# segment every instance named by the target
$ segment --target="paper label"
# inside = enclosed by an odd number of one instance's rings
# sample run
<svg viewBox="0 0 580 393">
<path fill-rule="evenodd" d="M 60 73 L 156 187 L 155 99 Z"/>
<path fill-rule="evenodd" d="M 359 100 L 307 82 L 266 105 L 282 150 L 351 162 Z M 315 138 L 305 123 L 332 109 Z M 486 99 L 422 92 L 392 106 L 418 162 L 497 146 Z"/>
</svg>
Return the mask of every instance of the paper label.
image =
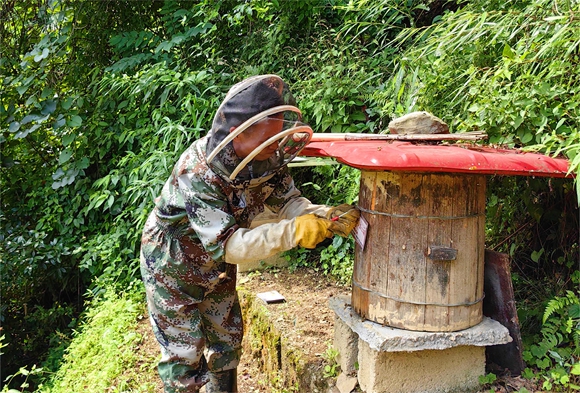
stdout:
<svg viewBox="0 0 580 393">
<path fill-rule="evenodd" d="M 362 250 L 364 250 L 368 228 L 369 225 L 365 218 L 361 215 L 359 220 L 357 224 L 352 233 L 354 238 L 356 242 Z"/>
</svg>

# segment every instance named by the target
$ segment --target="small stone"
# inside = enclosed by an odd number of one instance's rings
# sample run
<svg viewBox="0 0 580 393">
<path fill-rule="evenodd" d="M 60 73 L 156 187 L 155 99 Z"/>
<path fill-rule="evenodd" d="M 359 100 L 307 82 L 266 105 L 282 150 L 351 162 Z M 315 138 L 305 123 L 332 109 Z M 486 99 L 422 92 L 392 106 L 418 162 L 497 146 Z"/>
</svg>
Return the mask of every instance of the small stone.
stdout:
<svg viewBox="0 0 580 393">
<path fill-rule="evenodd" d="M 274 290 L 272 291 L 259 293 L 255 295 L 267 304 L 278 303 L 285 302 L 285 300 L 284 296 L 279 293 L 278 291 Z"/>
<path fill-rule="evenodd" d="M 336 386 L 340 392 L 341 393 L 351 393 L 354 389 L 358 383 L 358 379 L 355 377 L 351 377 L 344 373 L 341 373 L 338 377 L 337 379 Z"/>
<path fill-rule="evenodd" d="M 394 119 L 389 123 L 388 127 L 391 133 L 404 135 L 411 134 L 449 134 L 449 127 L 445 122 L 433 115 L 424 111 L 419 112 L 413 112 L 398 118 Z"/>
</svg>

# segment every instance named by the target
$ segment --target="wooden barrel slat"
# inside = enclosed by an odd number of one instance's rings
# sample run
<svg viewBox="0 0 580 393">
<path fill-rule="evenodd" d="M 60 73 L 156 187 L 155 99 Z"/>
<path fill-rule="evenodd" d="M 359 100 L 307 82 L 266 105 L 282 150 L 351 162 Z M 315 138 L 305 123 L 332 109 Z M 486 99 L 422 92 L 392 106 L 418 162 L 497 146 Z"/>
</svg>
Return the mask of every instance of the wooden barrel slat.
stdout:
<svg viewBox="0 0 580 393">
<path fill-rule="evenodd" d="M 434 331 L 455 331 L 476 325 L 482 318 L 483 273 L 485 209 L 485 175 L 362 171 L 359 205 L 369 225 L 365 250 L 356 247 L 353 277 L 352 306 L 363 317 L 385 325 L 411 330 Z M 457 251 L 455 260 L 432 260 L 428 254 L 432 246 Z"/>
<path fill-rule="evenodd" d="M 426 272 L 426 298 L 435 303 L 446 304 L 450 304 L 450 295 L 448 289 L 451 271 L 452 262 L 448 261 L 441 261 L 437 263 L 427 263 Z M 437 183 L 430 182 L 431 175 L 426 175 L 425 184 L 428 191 L 426 202 L 428 206 L 428 216 L 433 217 L 438 215 L 445 216 L 453 216 L 453 194 L 450 188 L 440 188 Z M 431 245 L 437 244 L 452 247 L 452 222 L 449 220 L 429 219 L 427 224 L 428 226 L 428 244 Z M 425 313 L 424 326 L 424 330 L 437 330 L 441 326 L 447 326 L 449 323 L 449 307 L 443 307 L 433 306 L 431 307 L 426 307 Z M 440 175 L 445 182 L 452 182 L 448 175 Z"/>
</svg>

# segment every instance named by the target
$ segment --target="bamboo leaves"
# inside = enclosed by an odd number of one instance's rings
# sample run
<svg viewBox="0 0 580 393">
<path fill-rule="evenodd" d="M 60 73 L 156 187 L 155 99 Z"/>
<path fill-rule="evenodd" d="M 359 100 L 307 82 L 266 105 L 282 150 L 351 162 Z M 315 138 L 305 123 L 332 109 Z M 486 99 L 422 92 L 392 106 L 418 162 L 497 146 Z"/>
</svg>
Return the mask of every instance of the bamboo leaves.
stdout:
<svg viewBox="0 0 580 393">
<path fill-rule="evenodd" d="M 513 145 L 536 145 L 539 150 L 546 135 L 544 130 L 555 130 L 557 135 L 566 135 L 564 130 L 575 124 L 574 118 L 578 119 L 577 104 L 577 66 L 568 59 L 580 42 L 580 22 L 575 15 L 579 10 L 578 4 L 573 4 L 568 8 L 561 4 L 551 8 L 552 0 L 517 4 L 495 11 L 479 11 L 476 3 L 452 16 L 448 15 L 438 24 L 431 27 L 428 38 L 419 30 L 408 29 L 400 34 L 396 41 L 407 42 L 412 38 L 415 46 L 405 53 L 405 60 L 398 65 L 394 92 L 400 100 L 420 93 L 417 105 L 453 119 L 449 124 L 458 130 L 473 129 L 489 130 L 492 143 L 505 143 Z M 418 64 L 420 79 L 412 78 L 406 64 Z M 456 111 L 460 107 L 468 109 L 464 116 Z M 407 86 L 402 95 L 400 86 Z"/>
</svg>

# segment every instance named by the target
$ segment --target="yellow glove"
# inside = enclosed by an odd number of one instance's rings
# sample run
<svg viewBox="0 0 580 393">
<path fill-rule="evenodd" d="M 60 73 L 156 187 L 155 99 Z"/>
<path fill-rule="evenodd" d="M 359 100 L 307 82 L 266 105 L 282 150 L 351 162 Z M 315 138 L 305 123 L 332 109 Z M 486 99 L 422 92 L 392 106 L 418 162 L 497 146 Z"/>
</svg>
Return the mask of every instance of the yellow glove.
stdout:
<svg viewBox="0 0 580 393">
<path fill-rule="evenodd" d="M 360 217 L 360 210 L 354 205 L 342 204 L 332 208 L 327 212 L 327 217 L 332 223 L 329 229 L 334 233 L 347 238 L 356 225 Z"/>
<path fill-rule="evenodd" d="M 295 239 L 297 244 L 302 247 L 310 249 L 314 249 L 318 244 L 327 238 L 331 238 L 333 236 L 333 232 L 329 228 L 335 223 L 325 218 L 312 214 L 295 217 Z"/>
</svg>

